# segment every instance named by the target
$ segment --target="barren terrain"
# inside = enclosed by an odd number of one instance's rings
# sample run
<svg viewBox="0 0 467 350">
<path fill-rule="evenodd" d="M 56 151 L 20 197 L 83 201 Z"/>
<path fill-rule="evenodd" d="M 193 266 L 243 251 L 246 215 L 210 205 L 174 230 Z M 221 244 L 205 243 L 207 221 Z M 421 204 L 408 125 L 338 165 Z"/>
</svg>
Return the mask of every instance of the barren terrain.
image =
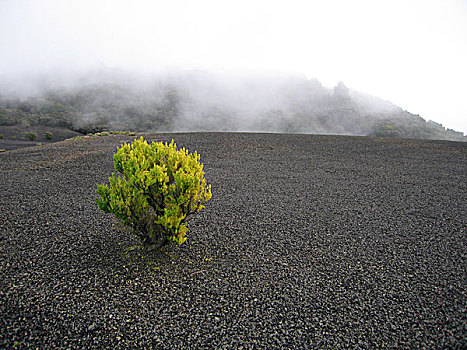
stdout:
<svg viewBox="0 0 467 350">
<path fill-rule="evenodd" d="M 423 141 L 335 136 L 217 133 L 144 135 L 149 140 L 175 140 L 179 146 L 200 152 L 213 197 L 202 213 L 191 222 L 187 243 L 155 253 L 126 249 L 139 243 L 133 237 L 113 226 L 113 218 L 99 211 L 94 201 L 96 184 L 105 182 L 113 170 L 112 155 L 118 145 L 133 138 L 125 135 L 81 138 L 0 153 L 0 348 L 159 348 L 164 349 L 379 348 L 466 348 L 466 315 L 467 143 L 440 141 Z"/>
</svg>

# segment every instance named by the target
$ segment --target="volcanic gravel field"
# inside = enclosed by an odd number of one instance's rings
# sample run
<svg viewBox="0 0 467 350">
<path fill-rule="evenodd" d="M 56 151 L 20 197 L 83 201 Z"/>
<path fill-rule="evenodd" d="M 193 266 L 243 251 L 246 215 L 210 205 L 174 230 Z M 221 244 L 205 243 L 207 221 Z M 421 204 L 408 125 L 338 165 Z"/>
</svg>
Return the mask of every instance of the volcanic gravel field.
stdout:
<svg viewBox="0 0 467 350">
<path fill-rule="evenodd" d="M 0 348 L 15 349 L 102 349 L 158 348 L 163 349 L 289 349 L 466 348 L 467 266 L 467 143 L 335 136 L 222 133 L 144 134 L 147 140 L 175 140 L 178 146 L 200 152 L 213 195 L 206 208 L 190 222 L 188 240 L 182 245 L 170 245 L 165 252 L 126 248 L 139 244 L 134 237 L 114 226 L 115 218 L 98 210 L 95 200 L 96 183 L 106 183 L 113 170 L 112 155 L 118 145 L 135 137 L 120 135 L 81 138 L 0 153 Z"/>
</svg>

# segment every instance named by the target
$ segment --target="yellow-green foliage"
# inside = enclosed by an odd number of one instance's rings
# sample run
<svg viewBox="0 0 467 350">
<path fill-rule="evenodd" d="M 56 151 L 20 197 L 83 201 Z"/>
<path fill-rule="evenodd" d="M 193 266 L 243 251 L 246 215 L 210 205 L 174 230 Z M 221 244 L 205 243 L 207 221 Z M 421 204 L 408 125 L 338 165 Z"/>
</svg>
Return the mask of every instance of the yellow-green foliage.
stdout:
<svg viewBox="0 0 467 350">
<path fill-rule="evenodd" d="M 184 148 L 179 150 L 172 139 L 172 143 L 153 142 L 149 145 L 142 137 L 129 144 L 126 143 L 119 147 L 113 157 L 115 169 L 122 175 L 113 175 L 109 178 L 110 186 L 104 184 L 98 185 L 96 202 L 99 208 L 105 212 L 114 214 L 121 222 L 139 236 L 145 246 L 162 246 L 172 240 L 181 244 L 186 240 L 187 220 L 190 216 L 202 210 L 205 204 L 211 197 L 211 186 L 207 184 L 204 176 L 203 165 L 197 152 L 190 153 Z"/>
</svg>

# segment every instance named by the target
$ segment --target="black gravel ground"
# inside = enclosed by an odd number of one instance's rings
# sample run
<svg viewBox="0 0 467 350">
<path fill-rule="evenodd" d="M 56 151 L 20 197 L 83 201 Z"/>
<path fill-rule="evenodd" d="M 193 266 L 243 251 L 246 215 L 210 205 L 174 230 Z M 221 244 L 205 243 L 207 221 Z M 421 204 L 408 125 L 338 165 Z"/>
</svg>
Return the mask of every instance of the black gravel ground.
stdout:
<svg viewBox="0 0 467 350">
<path fill-rule="evenodd" d="M 466 315 L 467 143 L 381 139 L 357 137 L 259 134 L 197 133 L 147 135 L 148 140 L 175 140 L 179 145 L 200 152 L 214 196 L 205 210 L 191 222 L 188 242 L 168 247 L 167 253 L 125 249 L 139 242 L 112 226 L 113 218 L 99 211 L 94 201 L 96 184 L 105 182 L 113 170 L 112 153 L 120 143 L 133 137 L 118 135 L 72 140 L 0 153 L 0 348 L 84 348 L 238 349 L 377 348 L 466 348 Z"/>
</svg>

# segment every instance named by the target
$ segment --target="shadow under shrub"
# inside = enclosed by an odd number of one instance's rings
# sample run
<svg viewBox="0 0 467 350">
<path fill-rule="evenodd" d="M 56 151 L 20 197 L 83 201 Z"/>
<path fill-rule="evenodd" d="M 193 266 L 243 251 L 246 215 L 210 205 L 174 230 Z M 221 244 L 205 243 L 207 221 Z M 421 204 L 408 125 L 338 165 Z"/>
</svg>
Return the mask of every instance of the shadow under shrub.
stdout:
<svg viewBox="0 0 467 350">
<path fill-rule="evenodd" d="M 187 222 L 190 217 L 203 209 L 205 204 L 211 197 L 211 186 L 207 184 L 204 176 L 203 165 L 197 152 L 190 153 L 184 148 L 178 149 L 173 139 L 171 143 L 153 142 L 149 145 L 142 137 L 129 144 L 126 143 L 119 147 L 113 157 L 115 170 L 122 175 L 113 174 L 109 179 L 110 185 L 102 184 L 98 185 L 96 202 L 101 210 L 116 216 L 121 224 L 139 237 L 144 247 L 149 248 L 159 248 L 173 241 L 181 244 L 186 240 Z"/>
</svg>

